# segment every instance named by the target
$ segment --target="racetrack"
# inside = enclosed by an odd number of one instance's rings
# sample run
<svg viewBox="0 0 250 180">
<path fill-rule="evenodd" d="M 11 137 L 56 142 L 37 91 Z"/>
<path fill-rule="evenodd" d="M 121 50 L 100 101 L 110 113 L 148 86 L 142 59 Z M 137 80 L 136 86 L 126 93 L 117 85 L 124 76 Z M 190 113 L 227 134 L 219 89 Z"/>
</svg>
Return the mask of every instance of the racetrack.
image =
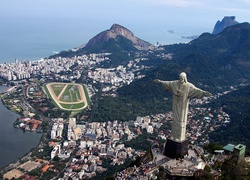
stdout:
<svg viewBox="0 0 250 180">
<path fill-rule="evenodd" d="M 50 83 L 46 84 L 46 89 L 47 87 L 48 92 L 53 100 L 57 105 L 60 109 L 70 111 L 77 111 L 85 109 L 88 105 L 88 101 L 87 101 L 85 93 L 82 85 L 81 84 L 71 83 L 62 83 L 57 82 L 53 83 Z M 77 98 L 77 101 L 71 102 L 64 101 L 60 100 L 63 99 L 62 97 L 65 92 L 65 91 L 69 85 L 72 85 L 77 87 L 80 95 L 81 96 Z M 61 85 L 65 86 L 63 88 L 58 96 L 56 95 L 54 89 L 53 90 L 53 85 Z M 62 106 L 62 104 L 67 105 L 78 106 L 81 104 L 85 104 L 82 107 L 78 108 L 73 108 L 69 109 Z M 69 92 L 70 94 L 72 93 L 70 92 Z"/>
</svg>

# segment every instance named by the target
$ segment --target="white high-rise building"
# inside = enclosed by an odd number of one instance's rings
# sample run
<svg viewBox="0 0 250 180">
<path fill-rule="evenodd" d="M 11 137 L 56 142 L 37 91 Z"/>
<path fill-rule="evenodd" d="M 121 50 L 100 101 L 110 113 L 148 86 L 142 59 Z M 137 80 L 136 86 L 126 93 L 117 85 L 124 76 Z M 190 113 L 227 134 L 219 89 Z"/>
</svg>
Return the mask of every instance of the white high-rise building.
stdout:
<svg viewBox="0 0 250 180">
<path fill-rule="evenodd" d="M 56 132 L 57 131 L 53 130 L 51 132 L 51 139 L 55 139 L 56 137 Z"/>
<path fill-rule="evenodd" d="M 76 127 L 76 118 L 69 118 L 69 127 L 74 128 Z"/>
<path fill-rule="evenodd" d="M 147 133 L 148 133 L 152 134 L 154 129 L 153 130 L 153 126 L 150 125 L 146 127 Z"/>
<path fill-rule="evenodd" d="M 58 146 L 55 146 L 53 150 L 51 152 L 51 159 L 53 159 L 56 155 L 60 153 L 60 145 L 56 145 Z"/>
<path fill-rule="evenodd" d="M 56 118 L 58 119 L 54 119 L 54 123 L 52 127 L 51 134 L 51 139 L 61 138 L 62 137 L 63 127 L 64 129 L 63 119 L 61 118 Z"/>
<path fill-rule="evenodd" d="M 136 120 L 139 124 L 142 124 L 143 122 L 143 117 L 137 117 Z"/>
</svg>

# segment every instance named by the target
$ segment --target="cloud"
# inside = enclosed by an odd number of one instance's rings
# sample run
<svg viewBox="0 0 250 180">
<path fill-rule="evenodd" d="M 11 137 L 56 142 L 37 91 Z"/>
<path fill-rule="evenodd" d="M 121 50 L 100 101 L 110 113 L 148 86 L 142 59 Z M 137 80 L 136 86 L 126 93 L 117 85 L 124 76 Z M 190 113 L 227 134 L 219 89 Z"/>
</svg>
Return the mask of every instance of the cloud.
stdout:
<svg viewBox="0 0 250 180">
<path fill-rule="evenodd" d="M 214 9 L 219 10 L 227 12 L 238 12 L 236 13 L 241 12 L 245 12 L 249 13 L 250 11 L 249 9 L 237 8 L 216 8 Z"/>
<path fill-rule="evenodd" d="M 190 8 L 190 7 L 194 8 L 213 9 L 226 11 L 231 12 L 237 11 L 244 12 L 249 12 L 250 2 L 250 0 L 238 0 L 237 2 L 225 0 L 219 0 L 221 1 L 215 0 L 171 0 L 137 0 L 137 1 L 149 3 L 161 6 L 177 7 Z"/>
<path fill-rule="evenodd" d="M 241 0 L 241 2 L 248 3 L 250 3 L 250 0 Z"/>
<path fill-rule="evenodd" d="M 189 1 L 191 0 L 146 0 L 148 2 L 153 3 L 151 4 L 162 5 L 171 6 L 180 7 L 184 7 L 197 6 L 201 5 L 200 1 L 195 0 Z M 145 0 L 144 1 L 145 2 Z"/>
</svg>

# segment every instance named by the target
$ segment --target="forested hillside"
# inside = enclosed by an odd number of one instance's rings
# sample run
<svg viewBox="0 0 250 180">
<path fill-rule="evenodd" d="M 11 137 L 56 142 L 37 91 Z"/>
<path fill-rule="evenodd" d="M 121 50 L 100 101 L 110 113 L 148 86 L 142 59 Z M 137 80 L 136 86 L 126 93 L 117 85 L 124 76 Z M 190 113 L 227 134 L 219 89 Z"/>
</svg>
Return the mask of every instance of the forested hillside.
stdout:
<svg viewBox="0 0 250 180">
<path fill-rule="evenodd" d="M 222 91 L 224 87 L 242 83 L 248 83 L 250 80 L 250 25 L 247 23 L 237 25 L 226 28 L 221 34 L 213 35 L 206 33 L 202 35 L 197 39 L 187 44 L 178 44 L 164 47 L 163 53 L 172 55 L 172 59 L 166 62 L 159 67 L 152 70 L 143 78 L 134 82 L 127 86 L 123 87 L 118 90 L 118 97 L 105 97 L 101 98 L 93 109 L 92 119 L 99 120 L 109 119 L 110 120 L 118 119 L 125 120 L 133 119 L 139 115 L 145 115 L 169 111 L 171 103 L 169 100 L 170 94 L 162 89 L 160 86 L 153 83 L 153 79 L 174 80 L 178 79 L 179 73 L 183 71 L 187 73 L 187 79 L 198 87 L 211 92 L 215 94 Z"/>
<path fill-rule="evenodd" d="M 231 121 L 226 127 L 222 127 L 216 130 L 215 132 L 211 133 L 210 137 L 212 142 L 218 142 L 221 144 L 234 143 L 236 144 L 241 143 L 247 145 L 248 150 L 250 146 L 250 138 L 249 140 L 250 134 L 250 87 L 248 84 L 248 86 L 241 88 L 238 90 L 221 97 L 216 101 L 211 104 L 211 106 L 219 108 L 220 107 L 222 107 L 224 111 L 228 113 L 230 115 Z"/>
</svg>

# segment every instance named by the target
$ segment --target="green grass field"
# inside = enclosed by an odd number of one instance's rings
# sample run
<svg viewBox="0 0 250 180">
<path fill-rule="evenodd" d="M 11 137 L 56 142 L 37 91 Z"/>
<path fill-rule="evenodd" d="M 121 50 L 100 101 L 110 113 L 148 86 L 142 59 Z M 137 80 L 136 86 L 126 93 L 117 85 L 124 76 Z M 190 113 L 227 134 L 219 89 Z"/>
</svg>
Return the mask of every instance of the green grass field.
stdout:
<svg viewBox="0 0 250 180">
<path fill-rule="evenodd" d="M 58 97 L 61 92 L 65 86 L 67 84 L 52 84 L 51 86 L 53 90 L 57 97 Z"/>
<path fill-rule="evenodd" d="M 66 109 L 72 110 L 81 108 L 85 105 L 82 101 L 82 103 L 72 104 L 66 104 L 60 103 L 61 106 Z"/>
<path fill-rule="evenodd" d="M 69 102 L 76 102 L 80 100 L 80 93 L 78 87 L 79 86 L 71 85 L 67 85 L 66 89 L 65 90 L 60 98 L 60 101 Z"/>
</svg>

